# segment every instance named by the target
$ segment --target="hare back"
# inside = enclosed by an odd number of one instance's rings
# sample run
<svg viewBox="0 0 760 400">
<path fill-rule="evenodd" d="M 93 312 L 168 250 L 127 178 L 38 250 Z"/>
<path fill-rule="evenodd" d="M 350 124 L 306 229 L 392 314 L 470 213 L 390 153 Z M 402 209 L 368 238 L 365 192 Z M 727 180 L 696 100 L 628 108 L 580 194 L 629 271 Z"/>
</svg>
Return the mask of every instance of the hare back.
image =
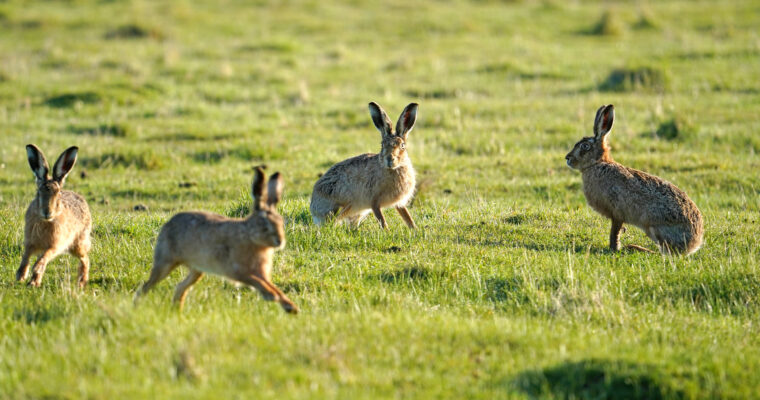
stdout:
<svg viewBox="0 0 760 400">
<path fill-rule="evenodd" d="M 410 162 L 402 163 L 397 169 L 388 169 L 381 165 L 380 155 L 368 153 L 345 160 L 334 165 L 316 182 L 312 195 L 327 199 L 341 206 L 350 206 L 357 210 L 371 208 L 374 203 L 384 207 L 406 205 L 413 195 L 416 182 L 415 172 Z"/>
<path fill-rule="evenodd" d="M 250 269 L 262 262 L 262 257 L 269 259 L 274 249 L 255 245 L 250 238 L 255 227 L 247 225 L 248 220 L 234 219 L 207 212 L 184 212 L 175 215 L 162 228 L 155 245 L 154 265 L 165 264 L 182 264 L 202 272 L 226 276 L 234 276 L 237 272 Z"/>
<path fill-rule="evenodd" d="M 601 162 L 583 171 L 584 194 L 590 206 L 607 217 L 635 225 L 645 229 L 650 226 L 686 224 L 701 228 L 701 215 L 697 207 L 684 192 L 671 183 L 656 176 L 615 163 Z"/>
<path fill-rule="evenodd" d="M 61 212 L 48 222 L 40 218 L 37 208 L 37 199 L 31 202 L 25 214 L 25 246 L 36 251 L 43 251 L 47 249 L 57 249 L 61 251 L 70 248 L 89 248 L 89 236 L 92 225 L 92 218 L 86 200 L 77 193 L 69 191 L 61 191 Z"/>
</svg>

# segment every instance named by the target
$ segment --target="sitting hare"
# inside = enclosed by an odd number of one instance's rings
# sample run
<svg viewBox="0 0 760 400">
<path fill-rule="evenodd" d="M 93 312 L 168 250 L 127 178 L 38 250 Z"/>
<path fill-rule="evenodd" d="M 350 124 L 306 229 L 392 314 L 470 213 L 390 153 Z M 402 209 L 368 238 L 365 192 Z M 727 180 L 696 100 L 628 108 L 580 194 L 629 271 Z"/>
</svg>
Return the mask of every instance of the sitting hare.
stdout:
<svg viewBox="0 0 760 400">
<path fill-rule="evenodd" d="M 699 249 L 703 241 L 703 226 L 702 215 L 693 201 L 681 190 L 674 185 L 658 177 L 622 165 L 612 160 L 607 142 L 607 136 L 613 126 L 614 112 L 613 105 L 599 107 L 594 124 L 594 137 L 585 137 L 576 143 L 573 149 L 566 156 L 567 166 L 582 171 L 583 189 L 588 204 L 595 210 L 612 221 L 609 241 L 611 250 L 616 251 L 620 248 L 619 235 L 624 223 L 635 225 L 644 231 L 646 235 L 658 244 L 661 252 L 668 253 L 672 252 L 690 254 Z M 631 245 L 627 247 L 645 251 L 650 250 L 637 246 Z"/>
<path fill-rule="evenodd" d="M 358 226 L 371 210 L 383 229 L 387 229 L 386 221 L 381 209 L 394 206 L 408 227 L 414 229 L 416 226 L 406 206 L 412 198 L 415 188 L 415 172 L 406 150 L 407 136 L 415 124 L 418 104 L 412 103 L 405 108 L 398 119 L 394 133 L 390 120 L 384 110 L 376 102 L 370 102 L 369 109 L 374 124 L 382 136 L 382 151 L 378 154 L 368 153 L 342 161 L 332 166 L 314 185 L 310 207 L 314 223 L 320 225 L 330 216 L 339 221 L 345 218 L 354 226 Z"/>
<path fill-rule="evenodd" d="M 280 174 L 276 173 L 270 177 L 267 190 L 265 177 L 261 167 L 257 167 L 252 187 L 253 202 L 253 213 L 243 220 L 200 211 L 178 213 L 162 227 L 155 246 L 153 267 L 149 278 L 135 295 L 135 302 L 182 263 L 189 269 L 188 277 L 177 285 L 174 300 L 181 309 L 189 289 L 206 273 L 217 275 L 256 288 L 266 300 L 277 301 L 287 312 L 298 313 L 298 307 L 271 282 L 272 257 L 275 250 L 285 246 L 284 221 L 275 208 L 282 195 L 283 186 Z"/>
<path fill-rule="evenodd" d="M 78 194 L 70 191 L 62 190 L 65 179 L 75 164 L 77 157 L 78 147 L 70 147 L 61 154 L 54 165 L 52 180 L 49 175 L 49 166 L 41 150 L 34 145 L 26 145 L 28 161 L 36 179 L 37 191 L 36 196 L 26 211 L 25 220 L 24 250 L 20 266 L 16 274 L 16 279 L 23 282 L 29 273 L 29 260 L 32 255 L 41 254 L 33 266 L 29 284 L 39 288 L 47 263 L 65 251 L 79 258 L 80 262 L 78 281 L 79 288 L 83 288 L 88 280 L 89 264 L 88 253 L 91 247 L 90 234 L 92 226 L 91 214 L 86 200 Z"/>
</svg>

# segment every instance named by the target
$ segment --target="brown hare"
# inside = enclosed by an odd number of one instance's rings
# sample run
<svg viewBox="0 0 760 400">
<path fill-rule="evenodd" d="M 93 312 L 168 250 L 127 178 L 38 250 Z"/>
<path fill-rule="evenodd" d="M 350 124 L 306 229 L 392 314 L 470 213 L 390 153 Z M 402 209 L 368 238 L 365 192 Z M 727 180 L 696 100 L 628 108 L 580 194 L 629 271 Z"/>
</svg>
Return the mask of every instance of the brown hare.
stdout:
<svg viewBox="0 0 760 400">
<path fill-rule="evenodd" d="M 283 248 L 285 244 L 284 221 L 275 208 L 282 196 L 283 184 L 279 172 L 272 175 L 266 188 L 266 178 L 261 167 L 257 167 L 252 187 L 253 211 L 246 219 L 236 219 L 200 211 L 179 213 L 172 217 L 162 228 L 155 245 L 154 264 L 149 278 L 136 293 L 135 302 L 182 263 L 190 269 L 187 277 L 177 285 L 174 300 L 181 310 L 189 289 L 206 273 L 222 276 L 257 289 L 266 300 L 279 302 L 286 312 L 298 313 L 298 307 L 279 289 L 271 281 L 272 256 L 275 250 Z"/>
<path fill-rule="evenodd" d="M 394 133 L 390 120 L 384 110 L 376 102 L 370 102 L 369 107 L 370 114 L 375 125 L 382 135 L 382 151 L 378 154 L 368 153 L 347 159 L 332 166 L 314 185 L 311 201 L 310 209 L 314 223 L 320 225 L 333 216 L 337 222 L 346 219 L 352 226 L 358 226 L 371 210 L 383 229 L 387 229 L 387 223 L 381 209 L 394 206 L 408 227 L 414 229 L 416 226 L 406 206 L 413 196 L 416 182 L 415 172 L 406 149 L 407 136 L 414 126 L 416 120 L 418 104 L 412 103 L 405 108 L 398 119 Z"/>
<path fill-rule="evenodd" d="M 88 281 L 89 265 L 88 253 L 91 247 L 90 233 L 93 224 L 87 201 L 78 194 L 70 191 L 62 190 L 66 177 L 76 163 L 78 147 L 70 147 L 61 154 L 54 165 L 52 179 L 49 175 L 49 166 L 41 150 L 34 145 L 26 145 L 28 161 L 36 179 L 37 190 L 35 199 L 31 203 L 26 211 L 25 220 L 24 250 L 20 266 L 16 274 L 16 280 L 21 281 L 25 280 L 28 274 L 30 257 L 36 254 L 41 254 L 32 268 L 32 276 L 28 284 L 36 287 L 40 287 L 47 263 L 65 251 L 80 259 L 78 286 L 82 289 Z"/>
<path fill-rule="evenodd" d="M 681 190 L 671 183 L 660 178 L 622 165 L 612 160 L 607 142 L 607 136 L 612 127 L 614 118 L 614 108 L 611 104 L 598 109 L 593 127 L 594 137 L 583 137 L 566 156 L 567 165 L 571 168 L 582 171 L 583 190 L 588 204 L 595 210 L 612 221 L 609 241 L 611 250 L 616 251 L 620 248 L 619 236 L 624 223 L 632 224 L 643 230 L 648 237 L 655 241 L 663 253 L 681 253 L 690 254 L 699 249 L 703 241 L 703 226 L 702 215 L 693 201 Z M 629 248 L 645 251 L 651 250 L 630 244 Z"/>
</svg>

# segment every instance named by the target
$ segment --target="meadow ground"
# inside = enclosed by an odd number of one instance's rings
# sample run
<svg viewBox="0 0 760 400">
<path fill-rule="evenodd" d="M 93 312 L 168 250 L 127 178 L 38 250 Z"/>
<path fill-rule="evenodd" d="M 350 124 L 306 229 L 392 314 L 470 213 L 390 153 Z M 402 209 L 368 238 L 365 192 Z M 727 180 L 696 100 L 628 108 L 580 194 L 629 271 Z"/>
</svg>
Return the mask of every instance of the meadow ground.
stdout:
<svg viewBox="0 0 760 400">
<path fill-rule="evenodd" d="M 563 2 L 559 1 L 258 1 L 254 2 L 50 1 L 31 3 L 9 0 L 0 6 L 0 398 L 91 399 L 152 398 L 747 398 L 760 394 L 760 248 L 758 195 L 760 191 L 760 1 Z M 243 216 L 250 204 L 251 166 L 262 163 L 284 174 L 288 246 L 275 257 L 274 280 L 303 310 L 294 317 L 250 291 L 209 276 L 195 286 L 181 315 L 171 307 L 170 296 L 183 273 L 176 272 L 135 308 L 131 297 L 150 269 L 153 243 L 161 225 L 175 212 L 192 208 Z M 689 258 L 607 251 L 608 222 L 584 204 L 580 175 L 564 166 L 564 156 L 579 137 L 589 134 L 597 106 L 613 102 L 617 111 L 611 142 L 614 157 L 624 164 L 662 176 L 685 190 L 705 214 L 705 247 Z M 395 212 L 387 213 L 391 230 L 384 232 L 369 218 L 356 232 L 341 226 L 316 229 L 308 213 L 309 192 L 319 173 L 343 158 L 379 149 L 380 137 L 368 117 L 367 102 L 379 101 L 394 119 L 408 102 L 420 102 L 419 119 L 408 145 L 420 182 L 411 212 L 420 228 L 409 232 Z M 77 260 L 65 255 L 51 263 L 39 290 L 14 282 L 22 248 L 23 212 L 36 192 L 23 146 L 35 142 L 53 159 L 70 144 L 80 146 L 79 161 L 66 186 L 87 197 L 94 217 L 91 283 L 83 292 L 75 289 Z M 622 242 L 655 247 L 639 230 L 630 227 Z"/>
</svg>

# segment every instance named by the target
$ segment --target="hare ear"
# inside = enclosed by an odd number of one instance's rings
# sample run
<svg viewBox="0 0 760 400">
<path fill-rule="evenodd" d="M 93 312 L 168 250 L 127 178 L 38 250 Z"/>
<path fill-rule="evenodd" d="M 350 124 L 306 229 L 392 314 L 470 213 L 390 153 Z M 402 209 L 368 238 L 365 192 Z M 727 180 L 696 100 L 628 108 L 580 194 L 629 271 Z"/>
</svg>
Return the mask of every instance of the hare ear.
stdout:
<svg viewBox="0 0 760 400">
<path fill-rule="evenodd" d="M 49 167 L 45 157 L 40 149 L 32 144 L 26 146 L 27 155 L 29 164 L 33 172 L 38 183 L 46 181 L 48 178 Z"/>
<path fill-rule="evenodd" d="M 384 110 L 375 102 L 369 102 L 369 109 L 373 122 L 376 127 L 384 137 L 392 135 L 392 130 L 391 121 Z"/>
<path fill-rule="evenodd" d="M 265 182 L 265 176 L 262 167 L 258 166 L 255 169 L 255 175 L 252 186 L 252 195 L 254 202 L 254 210 L 259 210 L 263 207 L 264 203 L 264 197 L 266 193 Z"/>
<path fill-rule="evenodd" d="M 54 165 L 53 170 L 53 179 L 57 181 L 62 184 L 68 174 L 74 166 L 76 162 L 78 151 L 78 147 L 72 146 L 65 150 L 59 157 Z"/>
<path fill-rule="evenodd" d="M 594 125 L 594 135 L 597 140 L 599 140 L 609 133 L 612 127 L 614 119 L 614 107 L 611 103 L 610 105 L 600 107 L 600 108 L 597 112 Z"/>
<path fill-rule="evenodd" d="M 273 207 L 277 205 L 281 199 L 283 190 L 283 181 L 279 172 L 272 174 L 269 179 L 267 192 L 268 194 L 268 199 L 267 201 L 268 205 Z"/>
<path fill-rule="evenodd" d="M 412 129 L 416 121 L 418 105 L 417 103 L 409 103 L 403 111 L 400 116 L 397 122 L 396 127 L 396 135 L 401 136 L 405 141 L 408 134 Z"/>
</svg>

